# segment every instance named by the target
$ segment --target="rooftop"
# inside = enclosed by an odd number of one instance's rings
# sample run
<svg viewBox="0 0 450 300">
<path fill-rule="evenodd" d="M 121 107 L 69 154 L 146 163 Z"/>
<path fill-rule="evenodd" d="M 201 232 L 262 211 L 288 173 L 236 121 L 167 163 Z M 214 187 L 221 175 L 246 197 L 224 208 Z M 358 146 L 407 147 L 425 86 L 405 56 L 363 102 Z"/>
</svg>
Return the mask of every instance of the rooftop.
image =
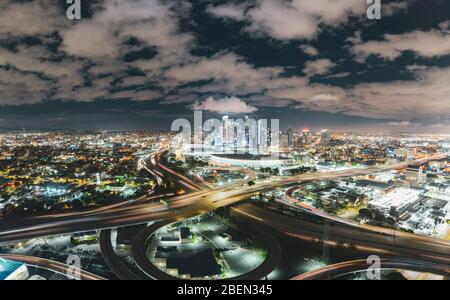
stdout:
<svg viewBox="0 0 450 300">
<path fill-rule="evenodd" d="M 380 198 L 370 201 L 370 204 L 381 207 L 387 209 L 394 207 L 398 208 L 409 204 L 417 200 L 421 194 L 420 190 L 404 188 L 399 188 L 387 194 Z"/>
</svg>

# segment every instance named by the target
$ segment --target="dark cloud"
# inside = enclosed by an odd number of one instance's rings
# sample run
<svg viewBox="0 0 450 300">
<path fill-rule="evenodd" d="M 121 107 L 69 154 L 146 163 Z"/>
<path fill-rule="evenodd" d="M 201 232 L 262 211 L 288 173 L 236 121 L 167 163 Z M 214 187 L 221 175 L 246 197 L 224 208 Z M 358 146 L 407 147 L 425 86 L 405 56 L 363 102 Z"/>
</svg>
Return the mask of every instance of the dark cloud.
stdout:
<svg viewBox="0 0 450 300">
<path fill-rule="evenodd" d="M 46 124 L 82 124 L 91 113 L 97 117 L 83 124 L 94 124 L 96 119 L 100 122 L 112 122 L 157 126 L 152 122 L 145 122 L 134 114 L 144 111 L 158 113 L 157 121 L 169 123 L 173 115 L 189 113 L 189 108 L 207 106 L 209 111 L 223 111 L 221 100 L 235 99 L 243 110 L 255 113 L 275 113 L 280 109 L 286 110 L 283 116 L 285 123 L 302 124 L 295 118 L 299 114 L 325 115 L 334 117 L 314 119 L 340 126 L 339 118 L 350 125 L 377 122 L 381 124 L 423 124 L 439 129 L 441 115 L 449 115 L 450 36 L 447 22 L 450 18 L 449 1 L 434 0 L 384 1 L 384 16 L 379 22 L 365 19 L 365 0 L 302 0 L 214 1 L 148 0 L 83 1 L 83 21 L 69 21 L 65 16 L 66 5 L 61 0 L 19 1 L 5 0 L 0 3 L 0 112 L 4 122 L 23 116 L 17 124 L 38 123 L 41 115 Z M 71 114 L 72 122 L 62 122 L 65 114 Z"/>
</svg>

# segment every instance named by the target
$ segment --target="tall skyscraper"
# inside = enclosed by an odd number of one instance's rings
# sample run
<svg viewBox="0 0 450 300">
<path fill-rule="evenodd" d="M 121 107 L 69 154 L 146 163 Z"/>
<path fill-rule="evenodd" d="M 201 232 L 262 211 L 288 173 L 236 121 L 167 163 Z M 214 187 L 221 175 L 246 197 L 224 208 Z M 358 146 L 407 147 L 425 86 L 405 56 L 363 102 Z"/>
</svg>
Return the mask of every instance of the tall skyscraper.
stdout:
<svg viewBox="0 0 450 300">
<path fill-rule="evenodd" d="M 331 135 L 329 131 L 330 130 L 324 129 L 322 130 L 321 131 L 321 139 L 320 141 L 322 145 L 328 145 L 331 139 Z"/>
<path fill-rule="evenodd" d="M 260 153 L 264 153 L 267 151 L 268 145 L 268 135 L 267 120 L 265 119 L 261 119 L 257 121 L 257 137 L 258 149 Z"/>
<path fill-rule="evenodd" d="M 281 137 L 281 147 L 283 151 L 287 151 L 289 147 L 289 136 L 286 132 L 286 134 L 282 134 Z"/>
<path fill-rule="evenodd" d="M 293 147 L 294 143 L 294 140 L 293 131 L 291 127 L 290 126 L 288 130 L 287 130 L 288 146 L 289 147 Z"/>
</svg>

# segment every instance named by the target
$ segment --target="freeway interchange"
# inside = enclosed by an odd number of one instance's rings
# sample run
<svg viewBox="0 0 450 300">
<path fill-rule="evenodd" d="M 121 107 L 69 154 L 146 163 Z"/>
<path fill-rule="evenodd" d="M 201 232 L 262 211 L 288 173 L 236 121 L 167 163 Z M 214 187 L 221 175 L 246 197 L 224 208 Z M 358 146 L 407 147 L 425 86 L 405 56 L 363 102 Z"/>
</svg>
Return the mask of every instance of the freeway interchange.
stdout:
<svg viewBox="0 0 450 300">
<path fill-rule="evenodd" d="M 160 161 L 162 152 L 150 155 L 140 162 L 141 166 L 159 178 L 158 183 L 162 182 L 163 178 L 175 181 L 191 192 L 181 196 L 174 196 L 159 202 L 159 196 L 149 195 L 122 204 L 118 204 L 90 211 L 38 216 L 16 220 L 2 221 L 0 229 L 0 243 L 9 243 L 33 238 L 93 230 L 99 230 L 163 220 L 168 222 L 180 220 L 213 211 L 219 208 L 238 204 L 260 193 L 283 187 L 288 187 L 309 182 L 370 174 L 390 170 L 401 169 L 412 163 L 421 164 L 439 157 L 434 157 L 403 163 L 345 170 L 324 173 L 306 174 L 288 177 L 278 177 L 257 181 L 252 185 L 247 184 L 256 179 L 256 175 L 251 171 L 244 169 L 245 178 L 223 186 L 212 186 L 205 183 L 198 183 L 164 166 Z M 350 224 L 326 215 L 316 215 L 320 219 L 328 219 L 334 223 L 329 239 L 323 242 L 332 245 L 342 242 L 350 243 L 363 251 L 391 255 L 399 255 L 436 263 L 450 265 L 450 243 L 447 241 L 376 227 L 365 226 L 354 223 Z M 323 225 L 294 218 L 267 210 L 250 203 L 245 203 L 232 208 L 233 213 L 273 230 L 293 237 L 312 240 L 323 235 Z"/>
</svg>

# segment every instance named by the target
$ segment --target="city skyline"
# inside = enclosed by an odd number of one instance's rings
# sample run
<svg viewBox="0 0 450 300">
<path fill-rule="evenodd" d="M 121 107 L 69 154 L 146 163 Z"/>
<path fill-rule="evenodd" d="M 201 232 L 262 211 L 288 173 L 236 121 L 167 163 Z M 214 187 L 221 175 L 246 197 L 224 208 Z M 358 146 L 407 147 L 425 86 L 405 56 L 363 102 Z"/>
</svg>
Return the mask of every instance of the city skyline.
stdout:
<svg viewBox="0 0 450 300">
<path fill-rule="evenodd" d="M 212 116 L 227 114 L 250 114 L 259 118 L 278 118 L 282 127 L 348 130 L 431 133 L 448 133 L 450 112 L 448 83 L 450 71 L 449 3 L 440 0 L 382 1 L 381 20 L 369 20 L 366 15 L 367 5 L 364 0 L 336 1 L 321 0 L 314 4 L 299 0 L 289 3 L 279 0 L 246 1 L 237 3 L 232 1 L 111 1 L 82 1 L 82 20 L 67 20 L 66 5 L 48 1 L 2 2 L 0 13 L 0 128 L 25 127 L 75 129 L 158 129 L 167 130 L 174 119 L 191 116 L 194 110 L 202 110 Z"/>
<path fill-rule="evenodd" d="M 83 132 L 13 131 L 0 133 L 0 266 L 8 271 L 1 274 L 0 279 L 54 279 L 63 278 L 89 280 L 190 279 L 328 279 L 375 279 L 442 280 L 448 277 L 448 251 L 450 235 L 450 137 L 411 134 L 373 135 L 289 130 L 281 134 L 279 146 L 274 144 L 272 131 L 270 142 L 264 138 L 268 130 L 264 125 L 256 131 L 258 145 L 268 144 L 255 151 L 244 141 L 238 142 L 244 136 L 231 129 L 236 123 L 224 116 L 217 134 L 219 143 L 212 147 L 174 138 L 174 132 Z M 122 259 L 132 263 L 123 266 Z"/>
</svg>

